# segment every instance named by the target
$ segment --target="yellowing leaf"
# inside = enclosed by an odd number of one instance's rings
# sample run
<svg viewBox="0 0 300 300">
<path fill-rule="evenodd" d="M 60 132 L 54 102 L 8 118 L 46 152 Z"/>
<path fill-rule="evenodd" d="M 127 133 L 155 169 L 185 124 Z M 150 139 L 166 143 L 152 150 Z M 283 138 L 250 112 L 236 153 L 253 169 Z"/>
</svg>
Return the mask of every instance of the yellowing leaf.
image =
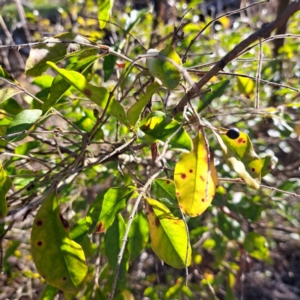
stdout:
<svg viewBox="0 0 300 300">
<path fill-rule="evenodd" d="M 241 93 L 247 96 L 249 96 L 253 93 L 254 89 L 254 83 L 252 79 L 243 77 L 238 77 L 238 88 Z"/>
<path fill-rule="evenodd" d="M 106 25 L 111 15 L 112 8 L 114 3 L 114 0 L 98 0 L 98 5 L 99 9 L 98 14 L 100 29 L 103 29 Z"/>
<path fill-rule="evenodd" d="M 12 183 L 10 179 L 7 175 L 1 163 L 0 164 L 0 218 L 5 218 L 7 214 L 7 209 L 6 194 L 10 189 L 12 185 Z"/>
<path fill-rule="evenodd" d="M 149 49 L 148 54 L 159 55 L 167 58 L 173 61 L 174 63 L 157 58 L 151 57 L 147 59 L 147 65 L 149 69 L 150 74 L 160 80 L 162 84 L 166 87 L 171 90 L 177 87 L 181 78 L 181 72 L 175 64 L 181 66 L 182 64 L 181 59 L 172 46 L 168 45 L 163 49 L 159 52 L 155 49 Z"/>
<path fill-rule="evenodd" d="M 188 153 L 183 153 L 180 159 L 175 166 L 174 179 L 176 190 L 176 194 L 178 199 L 179 205 L 183 212 L 191 217 L 196 217 L 204 212 L 210 204 L 215 194 L 218 183 L 218 179 L 217 172 L 214 165 L 214 161 L 212 153 L 210 153 L 210 164 L 208 169 L 208 154 L 202 134 L 199 132 L 193 141 L 194 149 Z"/>
<path fill-rule="evenodd" d="M 36 215 L 32 229 L 31 236 L 31 243 L 32 257 L 38 271 L 45 280 L 47 282 L 65 292 L 73 294 L 81 290 L 85 281 L 88 271 L 83 250 L 81 246 L 69 238 L 67 221 L 61 216 L 57 198 L 55 192 L 51 192 L 45 199 Z"/>
<path fill-rule="evenodd" d="M 262 165 L 261 161 L 257 155 L 254 150 L 250 139 L 246 133 L 242 132 L 239 133 L 239 137 L 233 139 L 229 137 L 225 134 L 220 135 L 214 132 L 221 147 L 223 154 L 225 160 L 230 168 L 238 174 L 241 179 L 245 181 L 248 186 L 254 189 L 259 189 L 260 185 Z"/>
<path fill-rule="evenodd" d="M 151 242 L 151 246 L 155 254 L 166 263 L 176 268 L 184 268 L 190 265 L 191 261 L 191 247 L 187 240 L 188 237 L 184 221 L 174 216 L 166 206 L 156 200 L 147 197 L 147 213 Z"/>
</svg>

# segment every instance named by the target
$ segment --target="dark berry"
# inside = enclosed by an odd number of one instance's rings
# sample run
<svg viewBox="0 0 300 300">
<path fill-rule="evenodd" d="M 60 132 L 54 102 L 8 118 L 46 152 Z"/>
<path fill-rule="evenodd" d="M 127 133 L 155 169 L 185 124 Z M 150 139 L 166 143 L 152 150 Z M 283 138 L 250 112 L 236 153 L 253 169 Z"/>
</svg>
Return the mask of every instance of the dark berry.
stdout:
<svg viewBox="0 0 300 300">
<path fill-rule="evenodd" d="M 232 128 L 228 130 L 226 134 L 230 139 L 237 139 L 240 135 L 240 133 L 238 129 L 236 128 Z"/>
</svg>

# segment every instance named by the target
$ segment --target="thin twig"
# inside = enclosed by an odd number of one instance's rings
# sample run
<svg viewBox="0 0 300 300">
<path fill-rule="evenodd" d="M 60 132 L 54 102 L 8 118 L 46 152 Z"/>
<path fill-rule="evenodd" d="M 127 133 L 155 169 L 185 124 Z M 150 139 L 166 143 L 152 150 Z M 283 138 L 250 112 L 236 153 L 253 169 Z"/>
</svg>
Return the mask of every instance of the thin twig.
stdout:
<svg viewBox="0 0 300 300">
<path fill-rule="evenodd" d="M 260 187 L 262 188 L 269 189 L 269 190 L 279 192 L 293 197 L 300 198 L 300 194 L 296 194 L 296 193 L 286 191 L 273 187 L 268 186 L 266 185 L 262 185 L 261 183 Z M 219 178 L 219 181 L 222 182 L 235 183 L 242 184 L 246 185 L 246 183 L 239 178 Z"/>
<path fill-rule="evenodd" d="M 260 104 L 259 106 L 260 101 L 259 96 L 259 88 L 261 76 L 262 62 L 263 55 L 262 54 L 262 43 L 260 38 L 259 40 L 259 57 L 257 70 L 256 79 L 256 90 L 255 105 L 255 109 L 257 109 L 258 111 Z"/>
<path fill-rule="evenodd" d="M 132 212 L 129 217 L 122 243 L 120 251 L 118 255 L 118 259 L 114 275 L 114 278 L 112 287 L 112 291 L 110 295 L 109 299 L 113 299 L 115 291 L 119 273 L 119 271 L 121 263 L 125 249 L 129 233 L 130 228 L 133 221 L 134 215 L 136 214 L 139 204 L 141 200 L 144 196 L 155 178 L 159 176 L 159 174 L 163 171 L 161 168 L 160 170 L 150 177 L 144 186 L 141 190 L 139 195 L 132 210 Z"/>
<path fill-rule="evenodd" d="M 293 3 L 280 15 L 271 23 L 264 26 L 259 30 L 258 30 L 245 39 L 236 46 L 229 52 L 209 71 L 196 83 L 199 90 L 214 76 L 225 67 L 228 63 L 236 58 L 243 51 L 251 44 L 260 38 L 264 37 L 268 37 L 272 31 L 282 26 L 296 11 L 300 10 L 300 1 L 298 1 Z M 176 115 L 183 110 L 183 108 L 190 99 L 195 95 L 194 88 L 190 88 L 188 92 L 179 102 L 172 110 L 172 114 Z"/>
<path fill-rule="evenodd" d="M 224 17 L 230 16 L 230 15 L 238 13 L 246 10 L 251 7 L 256 5 L 266 3 L 270 1 L 268 0 L 264 1 L 259 1 L 252 4 L 243 8 L 242 8 L 228 12 L 219 16 L 212 20 L 204 26 L 204 27 L 196 36 L 190 43 L 182 59 L 183 63 L 186 61 L 186 57 L 192 45 L 198 38 L 207 28 L 218 20 Z"/>
</svg>

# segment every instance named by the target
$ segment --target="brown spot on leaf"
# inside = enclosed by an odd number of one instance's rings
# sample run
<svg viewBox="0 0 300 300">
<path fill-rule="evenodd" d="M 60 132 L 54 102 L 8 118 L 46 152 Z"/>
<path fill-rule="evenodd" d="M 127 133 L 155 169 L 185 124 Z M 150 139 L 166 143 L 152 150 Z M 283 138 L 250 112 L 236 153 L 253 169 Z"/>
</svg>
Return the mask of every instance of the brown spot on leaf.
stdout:
<svg viewBox="0 0 300 300">
<path fill-rule="evenodd" d="M 38 220 L 36 223 L 38 227 L 39 226 L 43 225 L 43 221 L 42 220 Z"/>
<path fill-rule="evenodd" d="M 185 179 L 186 178 L 186 174 L 182 173 L 181 176 L 182 179 Z"/>
<path fill-rule="evenodd" d="M 179 192 L 176 192 L 177 197 L 179 194 Z"/>
<path fill-rule="evenodd" d="M 160 223 L 158 218 L 155 218 L 155 226 L 158 227 L 159 227 Z"/>
<path fill-rule="evenodd" d="M 165 182 L 168 184 L 170 184 L 170 181 L 168 180 Z"/>
<path fill-rule="evenodd" d="M 203 202 L 206 200 L 203 198 L 200 200 Z"/>
<path fill-rule="evenodd" d="M 250 169 L 253 171 L 251 172 L 255 172 L 255 168 Z"/>
<path fill-rule="evenodd" d="M 86 89 L 85 88 L 84 93 L 86 96 L 90 97 L 92 93 L 91 92 L 90 90 Z"/>
<path fill-rule="evenodd" d="M 106 230 L 105 229 L 102 222 L 99 222 L 99 223 L 96 228 L 95 232 L 98 233 L 102 233 Z"/>
<path fill-rule="evenodd" d="M 68 278 L 64 277 L 62 279 L 63 281 L 67 281 L 65 280 Z"/>
<path fill-rule="evenodd" d="M 59 213 L 59 217 L 61 221 L 61 222 L 65 229 L 69 229 L 69 224 L 67 220 L 63 218 L 64 217 L 60 214 Z"/>
<path fill-rule="evenodd" d="M 204 182 L 205 181 L 203 176 L 201 175 L 200 174 L 200 179 Z"/>
<path fill-rule="evenodd" d="M 149 205 L 148 206 L 148 211 L 152 213 L 154 212 L 152 207 Z"/>
<path fill-rule="evenodd" d="M 193 170 L 191 169 L 188 171 L 191 173 L 193 173 Z"/>
<path fill-rule="evenodd" d="M 42 241 L 38 241 L 37 244 L 38 246 L 42 246 L 43 242 L 42 244 Z"/>
</svg>

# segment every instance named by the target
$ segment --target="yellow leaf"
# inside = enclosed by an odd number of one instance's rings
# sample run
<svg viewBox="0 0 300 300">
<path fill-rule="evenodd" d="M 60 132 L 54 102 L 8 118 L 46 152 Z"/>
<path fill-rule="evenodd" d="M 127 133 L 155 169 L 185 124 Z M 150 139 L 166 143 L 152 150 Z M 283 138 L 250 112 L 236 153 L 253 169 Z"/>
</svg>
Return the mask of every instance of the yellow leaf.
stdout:
<svg viewBox="0 0 300 300">
<path fill-rule="evenodd" d="M 194 148 L 191 152 L 182 154 L 181 158 L 175 166 L 174 179 L 176 190 L 176 195 L 178 199 L 179 205 L 183 212 L 191 217 L 196 217 L 204 212 L 210 204 L 215 194 L 218 183 L 218 179 L 217 172 L 214 165 L 214 161 L 212 153 L 210 151 L 209 158 L 210 156 L 209 162 L 210 164 L 208 169 L 208 155 L 204 139 L 200 131 L 193 141 Z"/>
</svg>

